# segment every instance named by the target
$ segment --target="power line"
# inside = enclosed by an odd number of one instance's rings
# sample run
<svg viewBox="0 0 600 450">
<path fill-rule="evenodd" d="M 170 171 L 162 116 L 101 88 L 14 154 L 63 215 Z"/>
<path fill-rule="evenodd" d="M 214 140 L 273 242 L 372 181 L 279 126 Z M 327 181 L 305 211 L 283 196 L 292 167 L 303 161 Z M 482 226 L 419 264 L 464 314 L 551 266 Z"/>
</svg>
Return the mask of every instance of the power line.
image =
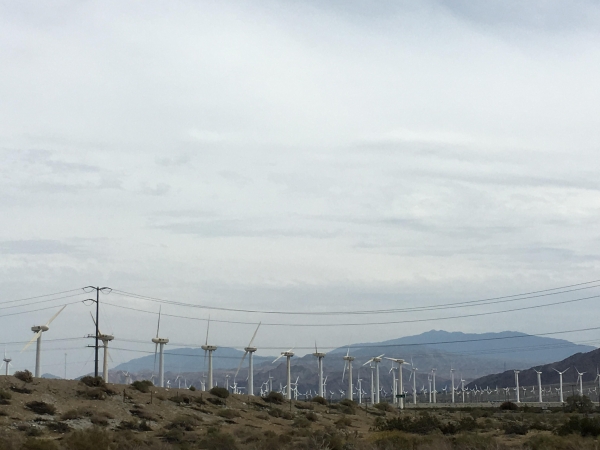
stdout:
<svg viewBox="0 0 600 450">
<path fill-rule="evenodd" d="M 516 301 L 531 298 L 535 298 L 566 293 L 599 287 L 600 285 L 589 286 L 593 284 L 600 283 L 600 279 L 591 281 L 558 287 L 554 288 L 504 296 L 460 302 L 442 304 L 418 307 L 385 309 L 376 310 L 344 311 L 307 312 L 295 311 L 273 311 L 230 308 L 193 304 L 146 296 L 116 289 L 113 292 L 122 296 L 177 306 L 197 308 L 201 309 L 248 313 L 287 315 L 329 315 L 378 314 L 427 310 L 442 309 L 457 307 L 465 307 L 479 304 L 483 305 Z"/>
<path fill-rule="evenodd" d="M 573 303 L 598 298 L 600 298 L 600 295 L 593 296 L 531 306 L 496 311 L 466 314 L 456 316 L 416 319 L 397 321 L 373 322 L 347 323 L 327 323 L 323 324 L 307 323 L 277 323 L 261 322 L 263 326 L 309 327 L 327 327 L 360 326 L 386 325 L 425 322 L 458 319 L 491 315 L 542 308 L 553 306 Z M 153 314 L 157 314 L 156 312 L 118 305 L 104 301 L 104 304 L 124 309 Z M 256 324 L 256 322 L 211 319 L 211 322 L 227 323 L 234 324 Z M 209 321 L 207 319 L 163 313 L 162 315 L 172 317 L 203 321 Z"/>
<path fill-rule="evenodd" d="M 83 289 L 81 288 L 76 288 L 78 289 L 73 289 L 59 292 L 55 293 L 47 294 L 31 297 L 14 300 L 0 302 L 0 304 L 5 304 L 31 300 L 37 299 L 50 296 L 60 295 L 68 293 L 78 291 Z"/>
<path fill-rule="evenodd" d="M 8 306 L 4 307 L 0 307 L 0 310 L 25 307 L 37 304 L 51 302 L 67 298 L 70 298 L 82 295 L 82 293 L 76 293 L 78 294 L 74 294 L 55 298 L 42 300 L 25 304 Z"/>
<path fill-rule="evenodd" d="M 81 303 L 80 301 L 75 301 L 77 302 L 63 303 L 65 304 L 56 305 L 48 307 L 40 308 L 37 309 L 13 313 L 0 315 L 0 318 L 24 314 L 28 314 L 28 313 L 51 309 L 58 308 L 56 307 L 64 306 Z"/>
</svg>

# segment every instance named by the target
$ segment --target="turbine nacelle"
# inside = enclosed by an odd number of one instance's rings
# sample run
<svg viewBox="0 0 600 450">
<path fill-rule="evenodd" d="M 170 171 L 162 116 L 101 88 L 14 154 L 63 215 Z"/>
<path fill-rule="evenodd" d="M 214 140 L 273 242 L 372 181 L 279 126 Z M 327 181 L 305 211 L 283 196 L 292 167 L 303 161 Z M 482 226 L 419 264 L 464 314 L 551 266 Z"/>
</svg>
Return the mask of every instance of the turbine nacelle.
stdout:
<svg viewBox="0 0 600 450">
<path fill-rule="evenodd" d="M 210 351 L 214 351 L 218 348 L 217 346 L 209 345 L 202 345 L 201 348 L 202 350 L 212 352 Z"/>
<path fill-rule="evenodd" d="M 35 333 L 48 331 L 49 329 L 49 327 L 45 325 L 40 325 L 42 326 L 35 326 L 31 327 L 31 331 L 35 332 Z"/>
<path fill-rule="evenodd" d="M 257 348 L 255 347 L 245 347 L 244 350 L 245 352 L 252 353 L 257 351 Z"/>
<path fill-rule="evenodd" d="M 152 338 L 152 342 L 156 344 L 167 344 L 169 341 L 169 339 L 165 338 Z M 100 337 L 101 339 L 103 338 L 101 337 Z"/>
</svg>

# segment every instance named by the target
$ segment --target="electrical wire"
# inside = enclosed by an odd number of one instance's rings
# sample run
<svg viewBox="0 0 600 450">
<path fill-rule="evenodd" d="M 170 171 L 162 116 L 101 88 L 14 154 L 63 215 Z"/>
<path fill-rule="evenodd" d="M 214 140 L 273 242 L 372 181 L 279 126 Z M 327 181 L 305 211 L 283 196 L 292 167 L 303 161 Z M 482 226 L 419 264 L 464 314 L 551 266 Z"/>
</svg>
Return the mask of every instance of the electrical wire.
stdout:
<svg viewBox="0 0 600 450">
<path fill-rule="evenodd" d="M 592 299 L 600 298 L 600 295 L 596 295 L 587 297 L 524 307 L 508 309 L 505 310 L 466 314 L 455 316 L 416 319 L 397 321 L 373 322 L 347 323 L 327 323 L 323 324 L 307 323 L 277 323 L 261 322 L 262 326 L 308 327 L 336 327 L 359 326 L 386 325 L 412 323 L 459 319 L 471 317 L 478 317 L 505 313 L 536 309 L 559 305 L 569 304 Z M 102 304 L 125 309 L 153 314 L 159 314 L 155 312 L 118 305 L 104 301 Z M 256 322 L 210 319 L 211 322 L 238 324 L 251 324 L 256 325 Z M 164 313 L 161 315 L 172 317 L 203 321 L 209 322 L 209 319 L 190 317 Z"/>
<path fill-rule="evenodd" d="M 287 315 L 330 315 L 379 314 L 428 310 L 442 309 L 471 306 L 479 304 L 483 305 L 516 301 L 531 298 L 535 298 L 566 293 L 599 287 L 600 285 L 589 286 L 589 285 L 600 283 L 600 279 L 586 282 L 563 286 L 554 288 L 504 296 L 475 300 L 418 307 L 385 309 L 377 310 L 343 311 L 308 312 L 292 311 L 274 311 L 243 309 L 221 307 L 193 304 L 168 300 L 155 297 L 146 296 L 116 289 L 112 291 L 122 296 L 177 306 L 197 308 L 201 309 L 248 313 Z"/>
<path fill-rule="evenodd" d="M 23 301 L 32 300 L 50 296 L 59 295 L 61 295 L 67 293 L 83 290 L 83 288 L 76 288 L 78 289 L 73 289 L 59 292 L 55 293 L 48 294 L 31 297 L 14 300 L 0 302 L 0 304 L 5 304 L 18 302 Z"/>
<path fill-rule="evenodd" d="M 74 294 L 55 298 L 42 300 L 25 304 L 19 305 L 15 305 L 3 307 L 0 307 L 0 310 L 25 307 L 37 304 L 50 302 L 67 298 L 70 298 L 82 295 L 81 293 L 76 293 L 78 294 Z"/>
<path fill-rule="evenodd" d="M 28 313 L 51 309 L 53 309 L 62 306 L 67 306 L 69 305 L 81 303 L 81 301 L 75 301 L 77 302 L 63 303 L 65 304 L 56 305 L 48 307 L 31 310 L 0 315 L 0 318 L 24 314 L 28 314 Z"/>
</svg>

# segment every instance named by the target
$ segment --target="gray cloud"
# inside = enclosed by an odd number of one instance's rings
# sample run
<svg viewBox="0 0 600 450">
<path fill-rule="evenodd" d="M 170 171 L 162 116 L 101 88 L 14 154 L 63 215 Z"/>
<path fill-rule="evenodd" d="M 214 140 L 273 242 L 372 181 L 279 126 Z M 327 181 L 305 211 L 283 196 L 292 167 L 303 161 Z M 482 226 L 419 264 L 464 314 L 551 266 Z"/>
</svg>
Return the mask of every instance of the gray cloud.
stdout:
<svg viewBox="0 0 600 450">
<path fill-rule="evenodd" d="M 79 251 L 76 247 L 56 240 L 11 240 L 7 241 L 0 241 L 0 252 L 11 255 L 17 255 L 22 254 L 27 255 L 62 254 L 71 254 Z"/>
</svg>

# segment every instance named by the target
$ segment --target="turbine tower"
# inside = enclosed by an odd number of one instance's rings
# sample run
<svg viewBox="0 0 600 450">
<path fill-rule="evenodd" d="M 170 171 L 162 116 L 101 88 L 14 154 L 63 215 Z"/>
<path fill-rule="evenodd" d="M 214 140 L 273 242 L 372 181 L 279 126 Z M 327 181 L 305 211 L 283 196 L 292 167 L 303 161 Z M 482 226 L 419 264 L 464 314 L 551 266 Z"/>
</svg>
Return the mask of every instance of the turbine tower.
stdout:
<svg viewBox="0 0 600 450">
<path fill-rule="evenodd" d="M 540 403 L 544 402 L 543 401 L 542 394 L 542 389 L 541 376 L 542 372 L 535 369 L 534 370 L 537 375 L 538 386 L 539 402 Z"/>
<path fill-rule="evenodd" d="M 204 359 L 206 362 L 206 357 L 208 352 L 208 386 L 207 390 L 210 391 L 214 387 L 213 382 L 213 367 L 212 360 L 213 352 L 219 347 L 208 344 L 208 339 L 210 323 L 210 316 L 207 325 L 207 331 L 205 344 L 201 346 L 205 353 Z"/>
<path fill-rule="evenodd" d="M 379 355 L 379 356 L 372 358 L 362 365 L 364 366 L 372 362 L 375 363 L 375 402 L 373 403 L 380 403 L 380 399 L 379 378 L 379 364 L 382 360 L 382 358 L 384 354 Z"/>
<path fill-rule="evenodd" d="M 516 387 L 516 403 L 520 403 L 520 398 L 519 385 L 518 374 L 521 372 L 518 370 L 514 370 Z"/>
<path fill-rule="evenodd" d="M 33 342 L 33 341 L 37 340 L 36 348 L 35 377 L 38 378 L 41 376 L 40 370 L 41 368 L 41 348 L 42 336 L 43 332 L 48 331 L 50 323 L 66 308 L 65 304 L 55 315 L 51 317 L 45 325 L 31 327 L 31 330 L 35 333 L 31 340 L 25 345 L 21 351 L 22 352 L 28 348 Z"/>
<path fill-rule="evenodd" d="M 582 378 L 583 374 L 587 373 L 585 372 L 579 372 L 577 368 L 575 366 L 575 369 L 578 375 L 578 381 L 580 386 L 579 390 L 581 398 L 582 396 L 583 398 L 583 393 Z"/>
<path fill-rule="evenodd" d="M 396 386 L 397 386 L 396 391 L 400 396 L 398 400 L 399 405 L 400 409 L 404 409 L 404 397 L 403 380 L 402 365 L 408 364 L 404 359 L 396 358 L 389 358 L 384 358 L 390 360 L 398 364 L 398 380 Z"/>
<path fill-rule="evenodd" d="M 290 350 L 281 353 L 280 356 L 276 358 L 273 362 L 274 363 L 278 360 L 284 356 L 286 357 L 287 379 L 286 394 L 286 398 L 291 401 L 291 359 L 294 355 L 291 348 Z"/>
<path fill-rule="evenodd" d="M 11 363 L 12 359 L 7 357 L 6 354 L 6 348 L 4 351 L 4 356 L 2 365 L 6 365 L 5 370 L 5 375 L 8 376 L 9 374 L 9 368 L 12 364 Z M 0 371 L 2 367 L 0 364 Z"/>
<path fill-rule="evenodd" d="M 433 403 L 437 403 L 437 399 L 436 382 L 436 378 L 435 380 L 436 374 L 436 370 L 434 367 L 432 370 L 433 394 Z"/>
<path fill-rule="evenodd" d="M 244 348 L 245 352 L 238 367 L 234 377 L 234 382 L 245 359 L 246 355 L 249 355 L 249 363 L 248 386 L 248 395 L 254 395 L 254 390 L 253 367 L 253 355 L 257 350 L 257 348 L 252 346 L 252 344 L 256 336 L 261 323 L 259 323 L 250 341 L 248 346 Z"/>
<path fill-rule="evenodd" d="M 342 381 L 343 382 L 346 369 L 348 367 L 349 376 L 348 381 L 348 390 L 346 396 L 348 400 L 353 400 L 353 393 L 352 370 L 352 361 L 354 361 L 355 357 L 349 355 L 349 348 L 347 349 L 347 355 L 342 358 L 345 360 Z"/>
<path fill-rule="evenodd" d="M 325 353 L 321 352 L 318 351 L 316 341 L 315 344 L 315 353 L 312 354 L 317 358 L 318 366 L 319 384 L 318 395 L 323 398 L 325 398 L 324 392 L 323 381 L 323 359 L 326 355 Z"/>
<path fill-rule="evenodd" d="M 154 369 L 156 364 L 157 349 L 159 353 L 159 387 L 164 388 L 164 347 L 170 340 L 166 338 L 159 338 L 159 334 L 161 313 L 161 309 L 159 309 L 159 313 L 156 337 L 151 339 L 154 344 L 155 342 Z"/>
<path fill-rule="evenodd" d="M 102 334 L 98 327 L 98 332 L 98 337 L 97 335 L 98 340 L 102 341 L 103 345 L 103 373 L 102 378 L 106 384 L 108 381 L 108 358 L 110 358 L 110 355 L 108 351 L 108 343 L 113 340 L 114 340 L 114 336 L 106 334 Z M 96 321 L 94 317 L 90 311 L 90 315 L 95 327 L 96 325 Z M 88 335 L 88 337 L 97 337 L 94 335 Z"/>
<path fill-rule="evenodd" d="M 562 403 L 564 402 L 563 397 L 563 374 L 570 369 L 568 368 L 561 372 L 556 369 L 553 368 L 553 370 L 557 372 L 559 375 L 559 384 L 560 402 Z"/>
<path fill-rule="evenodd" d="M 417 402 L 416 380 L 416 373 L 419 369 L 414 366 L 414 364 L 411 364 L 411 375 L 413 382 L 413 404 L 416 404 Z"/>
<path fill-rule="evenodd" d="M 452 368 L 450 369 L 451 373 L 451 383 L 452 387 L 451 398 L 452 403 L 455 403 L 455 390 L 454 377 L 454 373 L 455 369 Z"/>
</svg>

